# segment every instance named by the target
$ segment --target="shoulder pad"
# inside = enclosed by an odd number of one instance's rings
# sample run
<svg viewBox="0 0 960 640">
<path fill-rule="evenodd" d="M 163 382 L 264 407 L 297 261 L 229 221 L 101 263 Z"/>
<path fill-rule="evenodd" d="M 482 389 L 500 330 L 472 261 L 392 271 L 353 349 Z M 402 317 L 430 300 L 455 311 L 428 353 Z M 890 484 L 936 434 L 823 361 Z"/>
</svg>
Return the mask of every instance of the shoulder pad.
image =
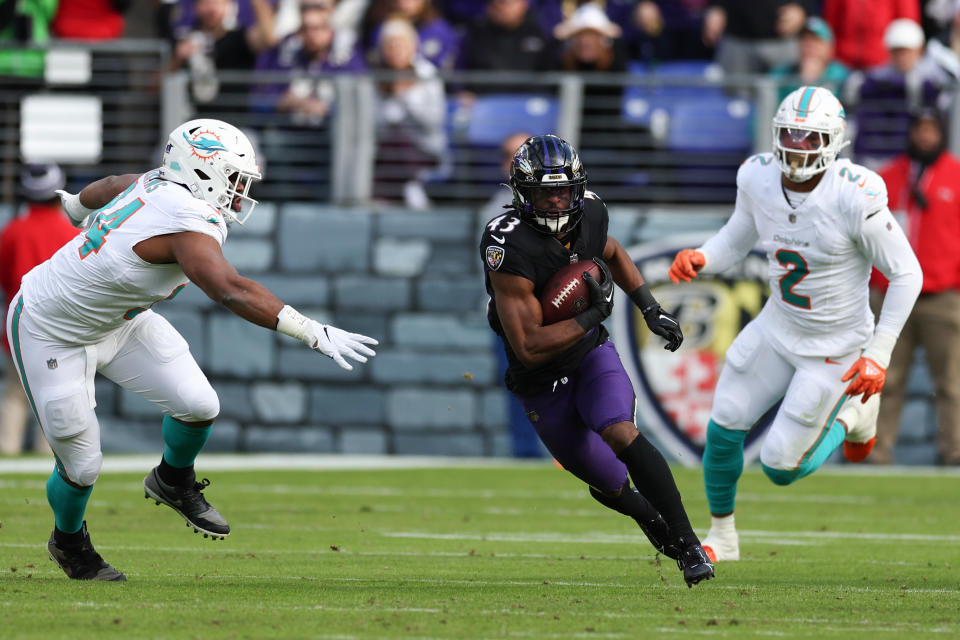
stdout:
<svg viewBox="0 0 960 640">
<path fill-rule="evenodd" d="M 774 177 L 779 182 L 780 171 L 779 167 L 772 153 L 768 152 L 752 155 L 743 161 L 739 168 L 737 173 L 736 182 L 738 189 L 747 190 L 749 186 L 753 186 L 759 180 L 768 180 Z"/>
<path fill-rule="evenodd" d="M 839 198 L 843 209 L 848 210 L 853 214 L 858 214 L 861 220 L 874 213 L 888 206 L 887 190 L 885 183 L 879 174 L 861 165 L 854 164 L 848 160 L 842 160 L 835 163 L 829 170 L 836 173 L 835 177 L 838 183 Z"/>
</svg>

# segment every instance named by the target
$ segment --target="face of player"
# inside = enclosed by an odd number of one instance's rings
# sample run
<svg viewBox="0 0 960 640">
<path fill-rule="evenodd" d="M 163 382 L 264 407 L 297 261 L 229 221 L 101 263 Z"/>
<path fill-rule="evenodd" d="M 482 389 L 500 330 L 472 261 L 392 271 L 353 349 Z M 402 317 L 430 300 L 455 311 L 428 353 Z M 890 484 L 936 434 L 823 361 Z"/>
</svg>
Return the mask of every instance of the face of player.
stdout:
<svg viewBox="0 0 960 640">
<path fill-rule="evenodd" d="M 532 201 L 534 208 L 540 211 L 562 211 L 570 208 L 572 200 L 573 188 L 570 186 L 559 186 L 557 187 L 546 187 L 537 189 Z"/>
<path fill-rule="evenodd" d="M 798 167 L 805 167 L 813 165 L 818 157 L 818 153 L 813 153 L 830 142 L 827 134 L 799 129 L 781 128 L 779 132 L 779 141 L 781 146 L 786 149 L 796 149 L 798 153 L 785 152 L 787 165 Z"/>
</svg>

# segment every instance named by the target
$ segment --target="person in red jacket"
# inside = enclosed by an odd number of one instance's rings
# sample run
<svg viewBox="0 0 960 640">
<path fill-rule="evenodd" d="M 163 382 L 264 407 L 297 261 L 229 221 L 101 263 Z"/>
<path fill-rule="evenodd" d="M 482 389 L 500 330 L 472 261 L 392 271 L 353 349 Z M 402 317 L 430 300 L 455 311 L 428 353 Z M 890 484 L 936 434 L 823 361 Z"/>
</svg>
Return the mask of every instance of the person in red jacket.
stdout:
<svg viewBox="0 0 960 640">
<path fill-rule="evenodd" d="M 885 64 L 889 61 L 889 54 L 883 39 L 886 28 L 894 19 L 907 18 L 919 23 L 921 19 L 919 0 L 823 0 L 822 16 L 831 27 L 836 38 L 836 58 L 852 69 L 865 70 Z"/>
<path fill-rule="evenodd" d="M 911 368 L 915 347 L 922 345 L 935 385 L 939 427 L 938 444 L 938 462 L 947 465 L 960 465 L 960 159 L 946 150 L 945 124 L 936 110 L 924 110 L 915 115 L 910 124 L 907 151 L 879 171 L 888 186 L 890 210 L 897 212 L 922 267 L 923 283 L 921 293 L 893 351 L 881 403 L 876 444 L 870 459 L 876 463 L 890 463 L 900 424 L 907 377 Z M 887 282 L 875 272 L 873 297 L 877 298 Z"/>
<path fill-rule="evenodd" d="M 12 220 L 0 234 L 0 295 L 4 307 L 19 289 L 22 277 L 35 266 L 47 260 L 64 244 L 73 238 L 77 232 L 64 215 L 56 190 L 64 188 L 65 180 L 63 171 L 55 164 L 36 164 L 26 166 L 21 173 L 21 193 L 28 205 L 24 214 Z M 0 399 L 0 455 L 21 453 L 30 410 L 27 399 L 10 355 L 6 339 L 0 339 L 5 353 L 2 357 L 5 361 L 3 395 Z M 35 450 L 49 452 L 49 447 L 42 433 L 37 432 L 33 440 Z"/>
</svg>

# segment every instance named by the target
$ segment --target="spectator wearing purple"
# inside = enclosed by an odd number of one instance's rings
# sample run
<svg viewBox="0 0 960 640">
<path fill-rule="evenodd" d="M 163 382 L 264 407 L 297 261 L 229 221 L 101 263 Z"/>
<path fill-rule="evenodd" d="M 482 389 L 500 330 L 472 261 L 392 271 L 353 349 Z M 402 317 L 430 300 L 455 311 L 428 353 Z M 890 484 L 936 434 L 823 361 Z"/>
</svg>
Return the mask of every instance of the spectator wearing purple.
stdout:
<svg viewBox="0 0 960 640">
<path fill-rule="evenodd" d="M 260 89 L 257 103 L 264 107 L 264 95 L 274 109 L 291 114 L 292 122 L 297 125 L 316 126 L 323 124 L 332 104 L 335 92 L 333 83 L 325 74 L 342 71 L 355 72 L 365 71 L 365 65 L 355 50 L 343 55 L 337 55 L 333 46 L 335 34 L 331 22 L 332 12 L 329 7 L 305 3 L 301 6 L 300 17 L 301 24 L 298 31 L 284 38 L 277 47 L 265 53 L 258 62 L 257 69 L 261 71 L 288 71 L 294 75 L 292 81 L 284 85 L 268 84 Z"/>
<path fill-rule="evenodd" d="M 462 41 L 457 65 L 459 69 L 471 71 L 494 71 L 509 70 L 533 72 L 555 68 L 557 59 L 556 46 L 551 37 L 543 31 L 527 0 L 485 0 L 485 16 L 471 24 Z M 521 92 L 525 87 L 516 84 L 492 85 L 478 83 L 470 88 L 475 92 Z"/>
<path fill-rule="evenodd" d="M 704 43 L 702 35 L 704 18 L 710 0 L 606 0 L 607 15 L 622 28 L 624 41 L 627 45 L 630 58 L 636 60 L 651 61 L 681 59 L 712 59 L 714 51 Z"/>
<path fill-rule="evenodd" d="M 890 63 L 854 77 L 850 83 L 850 92 L 856 100 L 848 100 L 855 110 L 855 128 L 854 155 L 859 163 L 874 168 L 902 152 L 906 145 L 911 114 L 924 107 L 933 108 L 939 106 L 942 87 L 950 77 L 931 56 L 925 56 L 925 36 L 919 24 L 910 19 L 902 18 L 889 23 L 884 33 L 884 43 L 890 55 Z"/>
<path fill-rule="evenodd" d="M 195 20 L 191 28 L 181 33 L 175 44 L 171 70 L 187 68 L 190 73 L 193 98 L 198 103 L 209 103 L 221 94 L 217 73 L 221 70 L 250 70 L 254 68 L 257 55 L 274 44 L 274 12 L 267 0 L 251 0 L 257 18 L 254 25 L 246 28 L 235 25 L 235 5 L 233 0 L 197 0 L 194 6 Z"/>
<path fill-rule="evenodd" d="M 485 3 L 477 0 L 436 0 L 436 5 L 446 19 L 458 29 L 464 29 L 471 23 L 482 18 L 485 12 Z M 533 14 L 537 19 L 544 33 L 551 33 L 555 27 L 564 20 L 564 0 L 529 0 L 529 4 Z"/>
<path fill-rule="evenodd" d="M 439 69 L 446 70 L 452 69 L 456 63 L 459 41 L 458 34 L 450 23 L 442 17 L 431 0 L 374 0 L 368 7 L 367 15 L 364 21 L 370 30 L 368 50 L 373 58 L 379 57 L 379 35 L 383 21 L 391 17 L 401 17 L 413 24 L 417 32 L 419 44 L 418 55 Z"/>
<path fill-rule="evenodd" d="M 405 206 L 415 209 L 425 209 L 430 206 L 424 188 L 424 183 L 443 169 L 447 140 L 445 125 L 446 103 L 443 82 L 438 76 L 436 67 L 418 53 L 419 45 L 417 33 L 413 24 L 400 16 L 384 22 L 380 32 L 377 69 L 392 72 L 380 82 L 376 109 L 378 150 L 375 174 L 375 194 L 390 197 L 401 184 Z"/>
<path fill-rule="evenodd" d="M 776 66 L 793 62 L 797 59 L 798 51 L 796 37 L 805 23 L 809 11 L 808 2 L 793 0 L 714 0 L 704 18 L 703 40 L 707 46 L 716 46 L 716 60 L 726 74 L 738 75 L 770 72 Z"/>
</svg>

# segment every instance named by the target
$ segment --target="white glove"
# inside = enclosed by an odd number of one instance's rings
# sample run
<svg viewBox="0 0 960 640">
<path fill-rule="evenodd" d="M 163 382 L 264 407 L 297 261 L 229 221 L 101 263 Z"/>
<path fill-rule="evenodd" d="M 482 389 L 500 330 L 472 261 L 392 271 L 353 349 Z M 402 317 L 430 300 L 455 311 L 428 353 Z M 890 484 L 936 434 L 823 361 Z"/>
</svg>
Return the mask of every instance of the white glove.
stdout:
<svg viewBox="0 0 960 640">
<path fill-rule="evenodd" d="M 378 345 L 378 340 L 363 335 L 347 332 L 331 325 L 322 324 L 310 319 L 305 329 L 306 336 L 304 342 L 313 349 L 330 357 L 343 369 L 352 370 L 352 366 L 343 358 L 346 356 L 361 363 L 367 362 L 367 356 L 372 357 L 376 355 L 374 351 L 366 345 Z"/>
<path fill-rule="evenodd" d="M 72 225 L 77 228 L 84 228 L 86 225 L 86 221 L 90 214 L 94 213 L 96 210 L 85 207 L 80 201 L 78 194 L 71 194 L 63 190 L 56 190 L 55 193 L 59 195 L 61 200 L 62 206 L 69 218 Z"/>
<path fill-rule="evenodd" d="M 344 355 L 362 363 L 367 361 L 367 356 L 373 357 L 377 354 L 366 345 L 378 345 L 378 340 L 359 334 L 350 333 L 330 325 L 325 325 L 304 316 L 286 304 L 278 314 L 277 331 L 299 339 L 313 349 L 330 357 L 343 369 L 352 370 L 352 366 L 345 360 Z"/>
</svg>

